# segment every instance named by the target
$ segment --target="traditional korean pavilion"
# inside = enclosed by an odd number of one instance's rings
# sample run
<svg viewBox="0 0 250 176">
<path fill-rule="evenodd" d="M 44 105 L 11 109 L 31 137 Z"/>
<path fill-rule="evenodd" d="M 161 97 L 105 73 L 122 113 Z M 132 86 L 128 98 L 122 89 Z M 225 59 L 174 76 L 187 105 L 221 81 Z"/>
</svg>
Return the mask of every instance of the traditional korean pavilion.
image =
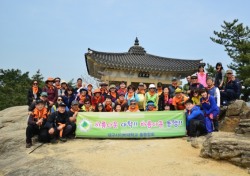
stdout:
<svg viewBox="0 0 250 176">
<path fill-rule="evenodd" d="M 89 48 L 87 53 L 85 53 L 85 57 L 88 74 L 100 80 L 109 84 L 113 83 L 117 84 L 122 81 L 125 81 L 128 85 L 132 84 L 137 85 L 141 82 L 148 84 L 152 83 L 157 84 L 157 82 L 161 82 L 164 84 L 171 84 L 172 77 L 176 77 L 177 79 L 181 79 L 196 72 L 200 63 L 202 62 L 202 59 L 194 60 L 179 59 L 157 56 L 152 54 L 148 54 L 139 44 L 137 36 L 135 40 L 134 46 L 130 47 L 128 52 L 119 53 L 103 52 L 93 50 Z"/>
</svg>

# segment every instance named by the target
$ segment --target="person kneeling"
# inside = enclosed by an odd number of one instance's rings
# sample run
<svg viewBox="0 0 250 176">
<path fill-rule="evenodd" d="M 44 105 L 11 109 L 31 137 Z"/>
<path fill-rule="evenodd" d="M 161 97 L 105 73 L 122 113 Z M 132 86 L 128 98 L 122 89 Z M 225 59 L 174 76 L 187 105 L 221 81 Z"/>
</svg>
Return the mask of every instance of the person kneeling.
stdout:
<svg viewBox="0 0 250 176">
<path fill-rule="evenodd" d="M 50 115 L 46 124 L 46 125 L 49 129 L 49 131 L 48 131 L 51 137 L 51 143 L 56 143 L 56 138 L 59 137 L 59 140 L 63 142 L 65 142 L 67 141 L 66 137 L 70 134 L 72 133 L 72 125 L 70 125 L 69 117 L 70 117 L 69 113 L 65 111 L 66 105 L 67 104 L 61 103 L 58 106 L 58 111 L 55 112 Z"/>
<path fill-rule="evenodd" d="M 207 134 L 207 132 L 205 122 L 205 118 L 203 113 L 200 109 L 200 107 L 196 106 L 191 99 L 188 99 L 185 103 L 186 110 L 187 128 L 187 134 L 190 138 L 191 136 L 191 145 L 196 148 L 199 147 L 197 141 L 196 142 L 196 137 Z"/>
</svg>

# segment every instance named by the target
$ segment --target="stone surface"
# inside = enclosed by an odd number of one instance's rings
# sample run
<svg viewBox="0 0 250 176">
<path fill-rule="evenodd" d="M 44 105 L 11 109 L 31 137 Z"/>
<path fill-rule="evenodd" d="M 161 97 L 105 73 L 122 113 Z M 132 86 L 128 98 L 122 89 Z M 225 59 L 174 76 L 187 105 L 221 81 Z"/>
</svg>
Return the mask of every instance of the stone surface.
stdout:
<svg viewBox="0 0 250 176">
<path fill-rule="evenodd" d="M 226 114 L 227 118 L 229 116 L 238 116 L 242 113 L 244 108 L 248 106 L 246 105 L 245 101 L 241 100 L 237 100 L 235 101 L 231 104 L 228 106 Z"/>
<path fill-rule="evenodd" d="M 238 128 L 239 124 L 242 119 L 249 119 L 250 117 L 250 109 L 243 100 L 237 100 L 235 101 L 227 107 L 221 107 L 220 117 L 219 118 L 219 127 L 220 131 L 229 132 L 235 132 L 235 129 Z M 238 130 L 240 131 L 237 133 L 246 134 L 242 132 L 239 132 L 242 130 Z"/>
<path fill-rule="evenodd" d="M 51 144 L 42 144 L 34 142 L 32 147 L 28 149 L 25 148 L 25 131 L 27 124 L 27 106 L 19 106 L 6 109 L 0 112 L 0 121 L 3 127 L 0 130 L 0 175 L 13 176 L 42 176 L 46 175 L 97 176 L 101 175 L 118 176 L 136 175 L 141 176 L 155 175 L 159 176 L 163 175 L 188 176 L 248 176 L 247 170 L 233 165 L 227 162 L 222 162 L 199 157 L 200 150 L 192 147 L 190 143 L 184 138 L 166 138 L 138 140 L 123 139 L 119 140 L 111 139 L 78 139 L 70 140 L 65 143 Z M 200 136 L 197 140 L 200 147 L 206 138 Z M 237 157 L 234 160 L 234 162 L 243 158 Z M 35 151 L 29 154 L 34 149 Z"/>
<path fill-rule="evenodd" d="M 239 134 L 243 134 L 249 136 L 250 136 L 250 119 L 241 119 L 237 128 L 236 129 L 236 133 Z"/>
<path fill-rule="evenodd" d="M 203 157 L 207 158 L 209 157 L 218 160 L 225 160 L 230 162 L 241 167 L 247 168 L 250 167 L 250 138 L 245 136 L 240 136 L 236 135 L 233 133 L 213 133 L 213 136 L 205 141 L 203 144 L 203 147 L 200 154 L 202 158 Z"/>
</svg>

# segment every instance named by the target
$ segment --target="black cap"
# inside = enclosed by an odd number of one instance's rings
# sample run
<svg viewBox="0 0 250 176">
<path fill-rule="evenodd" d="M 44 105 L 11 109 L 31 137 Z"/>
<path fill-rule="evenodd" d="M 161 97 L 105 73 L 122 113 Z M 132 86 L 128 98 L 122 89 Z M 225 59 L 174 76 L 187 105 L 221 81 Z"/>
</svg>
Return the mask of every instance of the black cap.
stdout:
<svg viewBox="0 0 250 176">
<path fill-rule="evenodd" d="M 36 105 L 41 103 L 44 104 L 46 103 L 42 100 L 40 99 L 39 99 L 37 100 L 36 101 Z"/>
<path fill-rule="evenodd" d="M 66 107 L 66 104 L 62 102 L 57 105 L 59 106 Z"/>
<path fill-rule="evenodd" d="M 177 79 L 178 78 L 174 77 L 173 76 L 172 81 L 177 81 Z"/>
<path fill-rule="evenodd" d="M 162 83 L 160 82 L 158 82 L 157 85 L 157 87 L 162 87 Z"/>
</svg>

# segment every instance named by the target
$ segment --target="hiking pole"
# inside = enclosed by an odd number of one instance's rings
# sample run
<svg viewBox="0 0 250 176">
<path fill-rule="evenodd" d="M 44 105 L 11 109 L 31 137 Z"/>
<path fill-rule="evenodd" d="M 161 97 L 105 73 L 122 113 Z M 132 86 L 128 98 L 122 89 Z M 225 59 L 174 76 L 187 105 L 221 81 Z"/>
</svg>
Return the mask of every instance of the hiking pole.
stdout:
<svg viewBox="0 0 250 176">
<path fill-rule="evenodd" d="M 33 152 L 44 144 L 45 143 L 42 143 L 36 147 L 31 151 L 30 150 L 29 154 L 33 153 Z"/>
</svg>

